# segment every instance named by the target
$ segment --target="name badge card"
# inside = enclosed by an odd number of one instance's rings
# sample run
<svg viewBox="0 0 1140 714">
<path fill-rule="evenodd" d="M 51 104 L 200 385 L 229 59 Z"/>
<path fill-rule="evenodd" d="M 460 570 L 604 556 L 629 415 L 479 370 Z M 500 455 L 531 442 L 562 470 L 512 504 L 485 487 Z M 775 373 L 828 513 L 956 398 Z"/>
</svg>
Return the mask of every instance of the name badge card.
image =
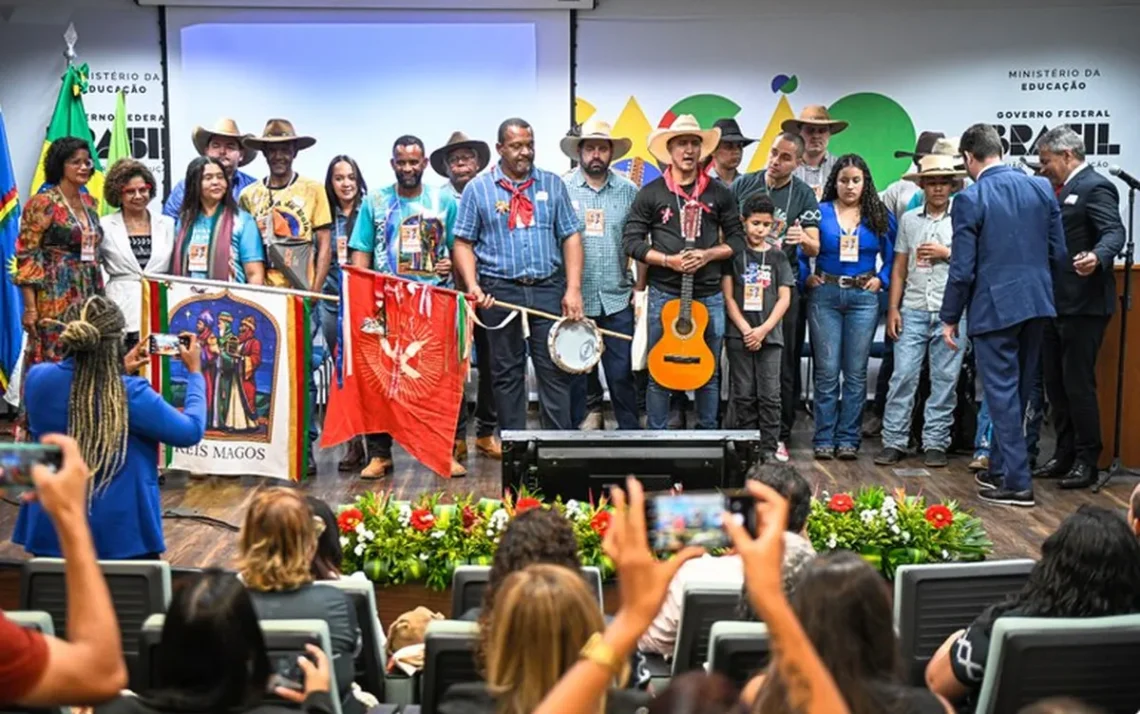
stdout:
<svg viewBox="0 0 1140 714">
<path fill-rule="evenodd" d="M 336 239 L 337 261 L 339 265 L 346 265 L 348 262 L 348 238 L 344 235 L 339 235 Z"/>
<path fill-rule="evenodd" d="M 419 224 L 414 224 L 410 225 L 406 224 L 400 226 L 400 249 L 403 254 L 418 254 L 422 252 L 422 248 L 419 233 Z"/>
<path fill-rule="evenodd" d="M 764 307 L 764 277 L 760 267 L 754 264 L 750 264 L 744 273 L 743 310 L 747 312 L 762 312 Z"/>
<path fill-rule="evenodd" d="M 849 263 L 858 261 L 859 255 L 859 237 L 857 233 L 853 234 L 841 233 L 839 240 L 840 256 L 840 261 Z"/>
<path fill-rule="evenodd" d="M 86 262 L 95 262 L 97 259 L 97 234 L 93 231 L 82 231 L 81 238 L 81 261 Z"/>
<path fill-rule="evenodd" d="M 915 266 L 917 272 L 930 272 L 932 269 L 932 262 L 927 258 L 916 256 L 916 262 Z"/>
<path fill-rule="evenodd" d="M 604 209 L 587 209 L 585 212 L 585 234 L 592 237 L 602 237 L 604 234 Z"/>
<path fill-rule="evenodd" d="M 196 272 L 203 273 L 208 272 L 208 244 L 191 244 L 188 249 L 189 267 L 190 272 Z"/>
</svg>

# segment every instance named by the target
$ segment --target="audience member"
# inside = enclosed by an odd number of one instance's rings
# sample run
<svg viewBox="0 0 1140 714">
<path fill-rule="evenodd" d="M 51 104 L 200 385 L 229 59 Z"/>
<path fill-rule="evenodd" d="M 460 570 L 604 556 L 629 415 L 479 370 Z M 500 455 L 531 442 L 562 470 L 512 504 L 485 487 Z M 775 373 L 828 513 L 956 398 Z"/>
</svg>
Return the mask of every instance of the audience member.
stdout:
<svg viewBox="0 0 1140 714">
<path fill-rule="evenodd" d="M 55 472 L 44 466 L 34 466 L 32 473 L 36 500 L 55 524 L 64 562 L 68 628 L 67 641 L 21 628 L 0 615 L 0 706 L 44 707 L 99 702 L 115 696 L 127 682 L 119 631 L 108 588 L 96 560 L 96 554 L 87 520 L 87 488 L 91 475 L 78 444 L 69 437 L 48 434 L 41 441 L 62 448 L 62 468 Z"/>
<path fill-rule="evenodd" d="M 124 695 L 96 709 L 94 714 L 147 714 L 203 712 L 257 712 L 261 714 L 276 714 L 295 710 L 284 706 L 260 705 L 270 685 L 271 667 L 264 638 L 250 597 L 237 576 L 218 570 L 208 570 L 176 591 L 166 615 L 154 670 L 155 684 L 154 689 L 137 695 Z M 330 680 L 329 663 L 322 649 L 310 645 L 307 652 L 317 663 L 300 656 L 298 663 L 304 674 L 304 691 L 300 693 L 277 685 L 272 691 L 283 698 L 303 704 L 302 711 L 329 713 L 335 711 L 329 694 Z"/>
<path fill-rule="evenodd" d="M 576 565 L 571 568 L 547 564 L 533 564 L 509 575 L 500 586 L 488 618 L 480 631 L 480 650 L 485 661 L 485 682 L 461 684 L 451 686 L 440 706 L 441 714 L 529 714 L 578 658 L 580 650 L 604 628 L 603 616 L 595 596 L 585 584 Z M 615 673 L 605 697 L 605 712 L 616 714 L 632 711 L 646 702 L 645 694 L 620 688 L 628 675 L 628 664 Z"/>
<path fill-rule="evenodd" d="M 718 673 L 709 674 L 702 671 L 692 671 L 673 678 L 663 692 L 651 701 L 648 708 L 648 714 L 746 714 L 747 710 L 739 698 L 739 690 L 730 680 Z"/>
<path fill-rule="evenodd" d="M 355 657 L 361 648 L 361 638 L 353 605 L 346 594 L 332 587 L 313 587 L 312 561 L 317 549 L 318 529 L 312 512 L 300 491 L 289 488 L 268 488 L 255 495 L 246 515 L 239 541 L 239 572 L 250 593 L 260 620 L 304 619 L 320 619 L 328 624 L 333 654 L 333 664 L 344 714 L 361 714 L 365 709 L 354 694 Z"/>
<path fill-rule="evenodd" d="M 1031 572 L 1022 590 L 983 612 L 968 629 L 952 634 L 931 659 L 926 670 L 926 681 L 932 690 L 955 702 L 965 699 L 979 688 L 983 680 L 993 624 L 998 618 L 1007 616 L 1060 618 L 1112 616 L 1140 612 L 1140 543 L 1118 514 L 1086 503 L 1070 516 L 1042 544 L 1042 556 Z"/>
<path fill-rule="evenodd" d="M 97 554 L 100 559 L 157 559 L 165 549 L 158 478 L 159 443 L 175 447 L 192 447 L 204 437 L 206 421 L 205 383 L 202 375 L 197 337 L 191 336 L 189 345 L 180 345 L 180 358 L 187 369 L 185 400 L 181 410 L 166 402 L 145 378 L 124 376 L 123 342 L 127 323 L 119 307 L 106 298 L 96 296 L 69 310 L 69 319 L 58 340 L 67 355 L 62 362 L 38 365 L 28 371 L 23 389 L 29 428 L 33 439 L 50 432 L 73 434 L 94 476 L 88 504 L 88 516 Z M 36 556 L 60 557 L 61 550 L 57 532 L 41 505 L 35 501 L 22 505 L 11 540 Z"/>
<path fill-rule="evenodd" d="M 877 714 L 884 712 L 915 714 L 953 712 L 949 705 L 928 690 L 906 686 L 902 681 L 902 662 L 892 622 L 892 609 L 888 589 L 878 572 L 855 553 L 838 552 L 821 556 L 808 566 L 791 599 L 792 608 L 824 664 L 834 679 L 852 714 Z M 755 691 L 755 712 L 761 714 L 789 712 L 788 683 L 779 671 L 756 677 L 744 690 L 747 701 Z"/>
</svg>

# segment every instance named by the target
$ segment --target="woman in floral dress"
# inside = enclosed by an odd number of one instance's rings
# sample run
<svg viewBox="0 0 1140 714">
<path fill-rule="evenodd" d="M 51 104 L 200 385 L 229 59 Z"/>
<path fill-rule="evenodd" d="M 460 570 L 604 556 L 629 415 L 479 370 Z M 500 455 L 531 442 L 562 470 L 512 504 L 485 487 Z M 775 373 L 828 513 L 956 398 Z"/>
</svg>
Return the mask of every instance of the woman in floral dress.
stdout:
<svg viewBox="0 0 1140 714">
<path fill-rule="evenodd" d="M 77 138 L 66 137 L 54 141 L 48 148 L 44 162 L 45 182 L 53 187 L 32 197 L 24 207 L 16 249 L 16 266 L 14 282 L 21 287 L 24 303 L 23 324 L 29 336 L 24 358 L 24 369 L 41 362 L 58 362 L 62 357 L 58 341 L 62 328 L 63 313 L 74 304 L 82 304 L 94 294 L 103 295 L 103 281 L 99 260 L 103 236 L 94 199 L 81 189 L 92 176 L 93 164 L 87 142 Z"/>
</svg>

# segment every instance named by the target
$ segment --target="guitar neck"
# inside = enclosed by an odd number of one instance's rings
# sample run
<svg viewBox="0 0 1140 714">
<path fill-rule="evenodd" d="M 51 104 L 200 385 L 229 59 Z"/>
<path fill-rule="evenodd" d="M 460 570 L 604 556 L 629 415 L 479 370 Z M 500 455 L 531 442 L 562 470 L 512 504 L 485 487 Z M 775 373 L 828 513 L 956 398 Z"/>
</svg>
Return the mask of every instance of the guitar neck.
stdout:
<svg viewBox="0 0 1140 714">
<path fill-rule="evenodd" d="M 690 273 L 685 273 L 682 278 L 680 316 L 686 320 L 691 317 L 691 307 L 693 298 L 694 274 Z M 683 250 L 692 250 L 696 248 L 696 240 L 690 239 L 685 241 Z"/>
</svg>

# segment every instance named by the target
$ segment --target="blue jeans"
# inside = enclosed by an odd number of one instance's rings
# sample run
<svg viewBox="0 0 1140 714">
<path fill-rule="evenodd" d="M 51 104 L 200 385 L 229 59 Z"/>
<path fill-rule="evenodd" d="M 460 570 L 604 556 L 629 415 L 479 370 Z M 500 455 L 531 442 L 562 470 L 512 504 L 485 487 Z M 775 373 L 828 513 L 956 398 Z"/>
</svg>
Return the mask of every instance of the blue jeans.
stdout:
<svg viewBox="0 0 1140 714">
<path fill-rule="evenodd" d="M 877 295 L 860 288 L 843 288 L 833 284 L 824 284 L 808 291 L 808 320 L 814 357 L 815 401 L 814 411 L 815 429 L 813 444 L 814 448 L 832 448 L 838 446 L 858 448 L 861 442 L 861 422 L 867 394 L 867 369 L 870 350 L 879 315 L 879 299 Z M 842 396 L 840 392 L 840 374 L 842 374 Z"/>
<path fill-rule="evenodd" d="M 884 411 L 882 440 L 885 447 L 906 451 L 908 445 L 915 399 L 925 356 L 929 351 L 931 391 L 925 405 L 922 444 L 924 449 L 947 450 L 951 442 L 950 434 L 956 402 L 956 388 L 966 348 L 966 344 L 960 344 L 958 350 L 949 349 L 942 337 L 942 325 L 937 312 L 901 308 L 902 331 L 894 345 L 894 364 Z M 960 334 L 967 334 L 964 319 L 959 325 Z"/>
<path fill-rule="evenodd" d="M 1035 464 L 1039 453 L 1040 432 L 1044 416 L 1044 394 L 1042 373 L 1039 369 L 1033 377 L 1030 397 L 1025 416 L 1025 436 L 1028 458 Z M 987 403 L 983 396 L 977 419 L 977 428 L 974 443 L 975 450 L 974 457 L 990 456 L 993 437 L 993 427 Z"/>
<path fill-rule="evenodd" d="M 693 299 L 706 306 L 709 316 L 709 322 L 704 334 L 704 339 L 714 356 L 716 366 L 710 381 L 695 391 L 698 428 L 708 430 L 717 429 L 720 400 L 719 373 L 719 358 L 725 330 L 725 304 L 723 294 L 719 292 L 709 296 Z M 659 385 L 651 376 L 648 384 L 646 398 L 647 428 L 653 430 L 664 430 L 668 427 L 671 391 Z M 648 348 L 652 349 L 663 336 L 664 330 L 661 320 L 662 309 L 667 302 L 678 297 L 650 285 L 648 299 Z"/>
<path fill-rule="evenodd" d="M 624 430 L 635 430 L 640 428 L 637 404 L 637 397 L 632 370 L 632 342 L 603 335 L 604 350 L 600 359 L 618 427 Z M 628 306 L 622 310 L 610 315 L 590 316 L 598 327 L 622 334 L 632 335 L 634 330 L 634 315 L 632 307 Z M 571 407 L 574 423 L 579 424 L 585 417 L 588 404 L 588 389 L 589 373 L 574 376 L 571 394 Z"/>
</svg>

